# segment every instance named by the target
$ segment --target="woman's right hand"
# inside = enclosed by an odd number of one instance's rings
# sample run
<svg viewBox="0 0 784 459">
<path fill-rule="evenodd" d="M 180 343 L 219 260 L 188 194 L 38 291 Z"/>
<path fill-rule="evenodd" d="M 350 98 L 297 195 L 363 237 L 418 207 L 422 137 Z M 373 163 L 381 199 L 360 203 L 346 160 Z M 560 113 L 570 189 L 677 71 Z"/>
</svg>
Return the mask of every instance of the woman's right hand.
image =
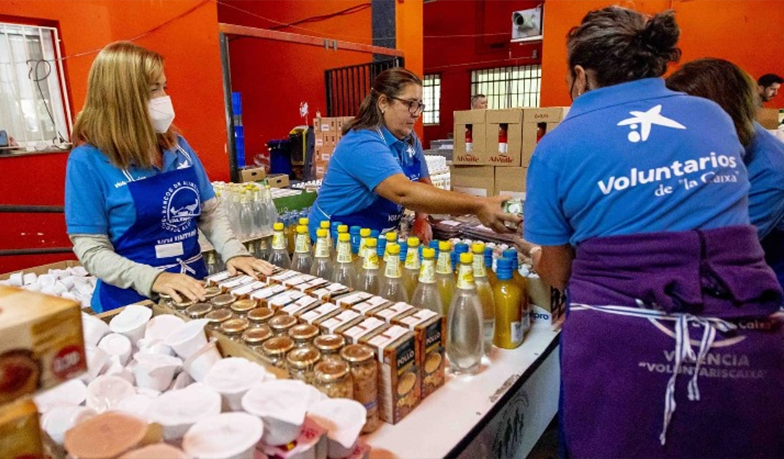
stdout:
<svg viewBox="0 0 784 459">
<path fill-rule="evenodd" d="M 511 222 L 518 225 L 522 222 L 522 218 L 518 215 L 503 212 L 502 207 L 502 203 L 513 198 L 510 196 L 493 196 L 495 197 L 484 198 L 482 205 L 476 215 L 482 224 L 498 233 L 509 233 L 514 231 L 505 226 L 503 222 Z"/>
<path fill-rule="evenodd" d="M 185 274 L 178 274 L 166 272 L 161 272 L 157 277 L 152 287 L 153 292 L 167 294 L 176 302 L 181 302 L 184 296 L 193 301 L 205 301 L 206 290 L 202 282 L 195 279 Z"/>
</svg>

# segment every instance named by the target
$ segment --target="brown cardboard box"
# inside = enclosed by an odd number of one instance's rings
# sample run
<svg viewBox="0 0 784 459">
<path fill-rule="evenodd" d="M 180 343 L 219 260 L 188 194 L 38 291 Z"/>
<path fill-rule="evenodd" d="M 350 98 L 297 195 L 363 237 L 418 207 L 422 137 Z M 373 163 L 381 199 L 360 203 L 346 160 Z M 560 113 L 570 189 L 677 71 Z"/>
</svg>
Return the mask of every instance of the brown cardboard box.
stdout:
<svg viewBox="0 0 784 459">
<path fill-rule="evenodd" d="M 522 152 L 521 166 L 527 167 L 529 163 L 534 150 L 538 142 L 547 132 L 551 132 L 567 115 L 570 107 L 551 107 L 549 108 L 527 108 L 523 109 Z"/>
<path fill-rule="evenodd" d="M 275 188 L 287 188 L 290 184 L 289 176 L 286 174 L 275 174 L 267 177 L 267 181 L 270 187 Z"/>
<path fill-rule="evenodd" d="M 554 329 L 559 329 L 565 318 L 565 293 L 552 287 L 537 276 L 537 277 L 527 277 L 531 322 L 542 322 L 550 325 Z"/>
<path fill-rule="evenodd" d="M 258 167 L 254 168 L 245 168 L 240 170 L 240 178 L 242 182 L 253 182 L 260 181 L 266 178 L 266 171 L 264 167 Z"/>
<path fill-rule="evenodd" d="M 379 361 L 378 384 L 378 394 L 379 416 L 384 422 L 395 424 L 401 420 L 417 406 L 421 400 L 421 385 L 417 363 L 420 359 L 414 334 L 404 327 L 394 325 L 369 339 L 366 343 L 373 348 Z"/>
<path fill-rule="evenodd" d="M 757 121 L 766 129 L 777 129 L 779 125 L 779 110 L 774 108 L 759 108 L 757 115 Z"/>
<path fill-rule="evenodd" d="M 336 130 L 338 134 L 338 135 L 342 135 L 342 130 L 345 125 L 349 122 L 355 118 L 353 117 L 338 117 L 337 120 Z"/>
<path fill-rule="evenodd" d="M 458 165 L 481 165 L 486 164 L 485 153 L 486 119 L 486 114 L 487 110 L 472 110 L 468 111 L 454 111 L 454 135 L 453 164 Z M 469 128 L 471 131 L 472 144 L 466 145 L 466 132 Z"/>
<path fill-rule="evenodd" d="M 505 195 L 509 195 L 516 199 L 520 199 L 524 201 L 526 197 L 526 178 L 528 167 L 516 167 L 500 168 L 495 168 L 495 175 L 494 196 Z"/>
<path fill-rule="evenodd" d="M 487 197 L 492 196 L 494 191 L 495 172 L 495 168 L 491 166 L 452 166 L 450 169 L 452 190 L 476 196 Z"/>
<path fill-rule="evenodd" d="M 488 110 L 486 116 L 487 121 L 484 163 L 495 166 L 514 167 L 520 166 L 522 137 L 522 119 L 523 121 L 522 109 L 518 108 L 510 108 L 512 109 L 494 110 Z M 499 135 L 502 127 L 506 128 L 507 142 L 505 148 L 499 144 Z"/>
<path fill-rule="evenodd" d="M 0 458 L 45 458 L 42 438 L 42 431 L 39 424 L 39 417 L 36 406 L 30 398 L 23 398 L 10 404 L 0 408 Z"/>
<path fill-rule="evenodd" d="M 315 147 L 315 159 L 317 163 L 322 162 L 325 164 L 329 162 L 334 151 L 335 147 L 333 146 L 324 146 L 320 147 Z"/>
<path fill-rule="evenodd" d="M 392 323 L 409 329 L 414 332 L 419 360 L 417 364 L 420 370 L 421 394 L 422 400 L 445 384 L 445 374 L 446 320 L 444 316 L 425 309 L 421 309 L 400 319 L 393 319 Z"/>
</svg>

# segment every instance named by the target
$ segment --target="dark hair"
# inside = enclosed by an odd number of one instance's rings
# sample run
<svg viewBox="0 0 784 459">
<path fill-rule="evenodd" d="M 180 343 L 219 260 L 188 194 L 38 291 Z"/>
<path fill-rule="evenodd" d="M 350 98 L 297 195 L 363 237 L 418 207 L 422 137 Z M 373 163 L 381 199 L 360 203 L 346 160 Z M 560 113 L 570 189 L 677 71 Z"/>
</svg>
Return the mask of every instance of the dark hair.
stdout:
<svg viewBox="0 0 784 459">
<path fill-rule="evenodd" d="M 472 96 L 470 101 L 471 105 L 472 108 L 474 104 L 478 99 L 482 98 L 485 98 L 486 100 L 486 95 L 482 94 L 476 94 Z"/>
<path fill-rule="evenodd" d="M 762 76 L 757 80 L 757 84 L 765 89 L 775 83 L 781 84 L 784 83 L 784 79 L 780 76 L 776 74 L 769 73 Z"/>
<path fill-rule="evenodd" d="M 598 86 L 607 86 L 652 77 L 660 77 L 665 73 L 668 63 L 680 59 L 681 51 L 676 46 L 680 33 L 673 11 L 669 10 L 649 18 L 638 12 L 620 7 L 612 6 L 587 13 L 581 24 L 570 31 L 567 37 L 568 63 L 572 72 L 576 65 L 593 70 Z"/>
<path fill-rule="evenodd" d="M 382 94 L 388 97 L 399 97 L 404 91 L 406 86 L 410 84 L 414 84 L 422 86 L 422 81 L 416 74 L 402 67 L 394 67 L 386 70 L 382 72 L 374 79 L 370 93 L 365 97 L 360 106 L 359 112 L 352 121 L 345 124 L 342 131 L 344 135 L 350 130 L 371 129 L 380 126 L 383 120 L 383 117 L 377 103 L 379 98 Z"/>
<path fill-rule="evenodd" d="M 759 98 L 754 80 L 745 72 L 733 63 L 722 59 L 708 58 L 692 61 L 684 65 L 666 79 L 666 86 L 673 90 L 712 100 L 728 113 L 734 122 L 737 134 L 743 146 L 751 145 L 754 135 L 754 123 L 759 102 Z"/>
</svg>

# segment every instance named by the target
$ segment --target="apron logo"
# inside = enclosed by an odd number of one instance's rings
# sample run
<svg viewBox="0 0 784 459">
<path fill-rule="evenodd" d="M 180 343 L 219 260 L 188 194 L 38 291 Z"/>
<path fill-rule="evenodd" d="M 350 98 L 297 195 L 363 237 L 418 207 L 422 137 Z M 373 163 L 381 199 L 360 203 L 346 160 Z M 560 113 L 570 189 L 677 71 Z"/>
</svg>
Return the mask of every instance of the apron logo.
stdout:
<svg viewBox="0 0 784 459">
<path fill-rule="evenodd" d="M 628 140 L 633 143 L 644 142 L 648 139 L 650 133 L 653 125 L 667 127 L 677 129 L 686 129 L 686 127 L 674 120 L 665 117 L 661 115 L 662 104 L 660 104 L 644 112 L 638 111 L 630 111 L 629 113 L 634 116 L 621 121 L 616 126 L 630 126 L 631 131 L 628 135 Z M 640 132 L 637 131 L 639 126 Z"/>
<path fill-rule="evenodd" d="M 162 226 L 165 230 L 173 232 L 181 232 L 190 227 L 192 221 L 201 214 L 200 204 L 201 204 L 199 193 L 195 184 L 189 181 L 181 181 L 173 184 L 165 193 L 162 205 Z"/>
</svg>

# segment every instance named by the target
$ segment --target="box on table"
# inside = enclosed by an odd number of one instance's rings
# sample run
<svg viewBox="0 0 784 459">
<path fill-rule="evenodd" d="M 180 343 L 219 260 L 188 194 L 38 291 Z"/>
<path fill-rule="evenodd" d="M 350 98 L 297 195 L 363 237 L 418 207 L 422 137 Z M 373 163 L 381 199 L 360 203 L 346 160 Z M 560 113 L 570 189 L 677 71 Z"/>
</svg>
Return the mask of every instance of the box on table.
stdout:
<svg viewBox="0 0 784 459">
<path fill-rule="evenodd" d="M 421 387 L 417 363 L 420 359 L 417 352 L 415 335 L 404 327 L 393 325 L 367 340 L 366 344 L 373 348 L 379 361 L 378 382 L 378 412 L 382 421 L 392 424 L 396 424 L 411 412 L 419 403 L 421 399 Z"/>
<path fill-rule="evenodd" d="M 508 195 L 515 199 L 519 199 L 525 201 L 526 197 L 526 180 L 528 169 L 527 167 L 509 167 L 505 168 L 496 168 L 495 173 L 495 189 L 494 196 Z"/>
<path fill-rule="evenodd" d="M 334 146 L 321 146 L 315 148 L 315 160 L 317 164 L 324 164 L 328 163 L 332 156 L 334 152 L 335 148 Z"/>
<path fill-rule="evenodd" d="M 24 395 L 34 393 L 40 389 L 48 389 L 77 376 L 87 370 L 81 316 L 81 306 L 79 302 L 28 291 L 12 287 L 0 286 L 0 371 L 0 406 Z"/>
<path fill-rule="evenodd" d="M 290 183 L 289 175 L 285 174 L 272 174 L 267 177 L 267 182 L 270 187 L 275 188 L 284 188 L 289 187 Z"/>
<path fill-rule="evenodd" d="M 765 129 L 774 130 L 778 128 L 779 124 L 779 110 L 774 108 L 760 108 L 757 113 L 757 120 Z"/>
<path fill-rule="evenodd" d="M 531 321 L 549 324 L 555 329 L 559 329 L 565 319 L 566 301 L 565 293 L 553 287 L 546 283 L 538 276 L 526 277 L 528 290 Z"/>
<path fill-rule="evenodd" d="M 495 172 L 495 168 L 491 166 L 452 166 L 450 169 L 452 190 L 475 196 L 484 197 L 492 196 L 494 191 Z"/>
<path fill-rule="evenodd" d="M 458 165 L 479 165 L 488 164 L 485 157 L 486 147 L 485 136 L 486 138 L 486 114 L 487 110 L 472 110 L 468 111 L 454 111 L 454 125 L 453 164 Z M 471 142 L 466 142 L 470 138 Z"/>
<path fill-rule="evenodd" d="M 339 136 L 342 136 L 342 131 L 345 125 L 353 120 L 354 119 L 353 115 L 348 117 L 338 117 L 337 119 L 336 126 L 336 130 Z"/>
<path fill-rule="evenodd" d="M 330 313 L 323 319 L 313 321 L 315 325 L 319 327 L 322 334 L 342 334 L 342 332 L 362 322 L 366 318 L 355 311 L 342 309 L 338 314 Z"/>
<path fill-rule="evenodd" d="M 255 182 L 263 180 L 266 178 L 266 169 L 263 167 L 257 167 L 253 168 L 244 168 L 240 170 L 240 178 L 241 182 Z"/>
<path fill-rule="evenodd" d="M 37 459 L 45 457 L 42 434 L 36 405 L 28 397 L 24 397 L 5 406 L 0 406 L 0 458 L 18 459 L 27 458 Z"/>
<path fill-rule="evenodd" d="M 421 309 L 416 312 L 402 318 L 393 320 L 393 324 L 402 326 L 414 332 L 419 359 L 418 364 L 420 372 L 421 398 L 425 398 L 434 392 L 445 383 L 445 373 L 446 361 L 445 357 L 446 337 L 446 317 L 426 309 Z"/>
<path fill-rule="evenodd" d="M 523 118 L 522 109 L 517 108 L 498 110 L 488 110 L 486 117 L 487 122 L 486 139 L 485 164 L 491 164 L 495 166 L 514 167 L 521 165 L 522 131 L 522 122 Z M 506 143 L 502 142 L 504 132 L 506 136 Z"/>
<path fill-rule="evenodd" d="M 521 166 L 527 167 L 530 162 L 531 157 L 539 140 L 547 133 L 552 131 L 568 114 L 570 107 L 550 107 L 548 108 L 527 108 L 523 109 L 522 152 Z"/>
</svg>

